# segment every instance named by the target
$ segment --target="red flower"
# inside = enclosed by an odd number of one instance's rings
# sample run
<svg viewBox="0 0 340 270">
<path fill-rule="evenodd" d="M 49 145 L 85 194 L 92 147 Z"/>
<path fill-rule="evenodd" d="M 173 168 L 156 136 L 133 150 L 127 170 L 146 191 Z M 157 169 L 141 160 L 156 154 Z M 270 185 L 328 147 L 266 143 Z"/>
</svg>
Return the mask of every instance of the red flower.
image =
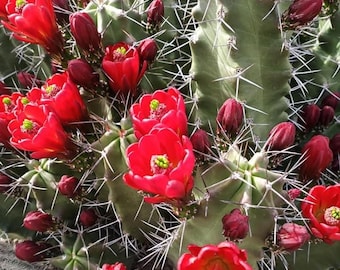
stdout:
<svg viewBox="0 0 340 270">
<path fill-rule="evenodd" d="M 23 110 L 16 119 L 14 119 L 7 125 L 12 136 L 10 142 L 15 147 L 19 149 L 32 152 L 31 157 L 36 159 L 57 157 L 64 158 L 69 158 L 73 156 L 75 147 L 64 130 L 56 114 L 52 112 L 45 106 L 36 106 L 29 104 L 23 108 Z"/>
<path fill-rule="evenodd" d="M 310 191 L 306 198 L 302 201 L 301 206 L 302 214 L 305 218 L 309 219 L 309 225 L 313 235 L 318 238 L 323 239 L 324 242 L 330 244 L 334 241 L 340 241 L 340 184 L 330 186 L 326 187 L 321 185 L 314 186 Z"/>
<path fill-rule="evenodd" d="M 238 131 L 243 121 L 243 108 L 241 103 L 240 103 L 236 100 L 232 98 L 228 98 L 223 104 L 219 110 L 217 116 L 216 120 L 218 125 L 218 132 L 224 132 L 228 135 L 235 135 Z"/>
<path fill-rule="evenodd" d="M 132 105 L 130 111 L 133 123 L 134 133 L 138 139 L 147 134 L 148 134 L 153 127 L 162 126 L 168 127 L 172 129 L 181 136 L 187 134 L 187 119 L 185 111 L 185 106 L 183 98 L 178 90 L 172 87 L 167 90 L 169 91 L 158 90 L 151 94 L 146 94 L 142 96 L 139 102 Z"/>
<path fill-rule="evenodd" d="M 32 211 L 27 213 L 24 219 L 23 223 L 24 227 L 28 229 L 33 231 L 44 232 L 51 230 L 53 230 L 55 223 L 51 214 L 45 213 L 41 211 Z"/>
<path fill-rule="evenodd" d="M 322 135 L 315 135 L 304 145 L 302 149 L 302 153 L 305 159 L 301 165 L 299 175 L 300 175 L 300 179 L 304 181 L 313 179 L 316 180 L 320 177 L 321 173 L 329 166 L 333 159 L 333 155 L 332 151 L 329 146 L 329 138 Z"/>
<path fill-rule="evenodd" d="M 178 270 L 210 270 L 214 269 L 223 270 L 252 270 L 251 266 L 247 262 L 247 256 L 245 250 L 240 250 L 237 245 L 232 242 L 225 241 L 221 243 L 216 246 L 211 244 L 201 247 L 194 245 L 189 245 L 188 248 L 191 253 L 186 253 L 181 256 L 178 262 L 177 267 Z"/>
<path fill-rule="evenodd" d="M 228 214 L 224 215 L 222 219 L 223 227 L 224 232 L 223 233 L 227 240 L 231 240 L 232 241 L 245 238 L 247 236 L 249 229 L 249 217 L 241 213 L 240 209 L 236 208 L 235 208 Z"/>
<path fill-rule="evenodd" d="M 2 19 L 7 20 L 7 16 L 8 14 L 6 8 L 6 7 L 8 0 L 1 0 L 0 3 L 0 19 Z"/>
<path fill-rule="evenodd" d="M 16 257 L 23 261 L 32 262 L 42 261 L 45 259 L 46 255 L 46 250 L 49 246 L 45 243 L 40 243 L 29 240 L 26 240 L 22 242 L 15 245 L 15 253 Z"/>
<path fill-rule="evenodd" d="M 122 263 L 116 262 L 118 263 L 116 263 L 112 265 L 108 264 L 104 264 L 102 267 L 102 270 L 125 270 L 127 269 L 125 265 Z"/>
<path fill-rule="evenodd" d="M 114 92 L 119 92 L 125 95 L 131 94 L 135 94 L 137 86 L 146 71 L 147 65 L 146 61 L 142 62 L 139 56 L 137 49 L 123 42 L 120 42 L 113 45 L 106 47 L 105 55 L 102 62 L 102 67 L 108 78 L 110 86 Z"/>
<path fill-rule="evenodd" d="M 278 232 L 278 244 L 279 246 L 287 251 L 294 251 L 298 249 L 306 243 L 310 239 L 310 235 L 306 227 L 297 224 L 291 223 L 284 223 Z"/>
<path fill-rule="evenodd" d="M 186 200 L 190 194 L 193 186 L 193 179 L 192 174 L 195 162 L 195 159 L 189 138 L 183 136 L 182 139 L 172 130 L 168 128 L 153 129 L 150 134 L 143 136 L 140 141 L 129 146 L 126 152 L 130 171 L 124 175 L 124 182 L 133 188 L 149 193 L 151 195 L 144 198 L 146 202 L 153 203 L 165 202 L 180 203 Z"/>
<path fill-rule="evenodd" d="M 289 122 L 282 122 L 284 123 L 280 123 L 273 127 L 269 134 L 268 144 L 268 148 L 272 150 L 282 150 L 287 148 L 293 145 L 295 140 L 295 137 L 296 129 L 294 124 Z"/>
<path fill-rule="evenodd" d="M 59 55 L 63 49 L 63 39 L 56 23 L 56 17 L 53 8 L 52 0 L 38 0 L 22 1 L 10 0 L 6 7 L 8 14 L 8 21 L 2 21 L 2 24 L 11 31 L 13 32 L 13 36 L 17 39 L 25 42 L 42 45 L 48 53 Z"/>
</svg>

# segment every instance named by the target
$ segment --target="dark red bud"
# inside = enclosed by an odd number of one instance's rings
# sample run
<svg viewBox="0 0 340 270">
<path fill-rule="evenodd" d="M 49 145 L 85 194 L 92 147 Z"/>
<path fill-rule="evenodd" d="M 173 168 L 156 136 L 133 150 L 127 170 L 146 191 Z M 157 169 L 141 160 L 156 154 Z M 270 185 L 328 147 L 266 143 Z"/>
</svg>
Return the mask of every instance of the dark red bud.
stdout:
<svg viewBox="0 0 340 270">
<path fill-rule="evenodd" d="M 296 188 L 291 188 L 293 189 L 289 189 L 287 193 L 288 193 L 288 196 L 291 201 L 293 201 L 298 197 L 300 196 L 301 192 L 301 190 Z"/>
<path fill-rule="evenodd" d="M 137 46 L 137 50 L 139 53 L 141 61 L 153 62 L 157 54 L 158 49 L 157 46 L 156 41 L 155 43 L 154 39 L 148 38 L 143 40 L 142 40 L 138 47 Z"/>
<path fill-rule="evenodd" d="M 60 25 L 64 25 L 68 23 L 69 21 L 69 16 L 67 11 L 71 11 L 70 10 L 69 2 L 66 0 L 53 0 L 54 8 L 56 16 L 57 21 Z"/>
<path fill-rule="evenodd" d="M 0 95 L 11 95 L 11 90 L 4 84 L 6 83 L 4 83 L 0 81 Z"/>
<path fill-rule="evenodd" d="M 224 103 L 219 110 L 216 119 L 218 127 L 218 133 L 222 131 L 229 135 L 236 135 L 243 121 L 243 108 L 241 103 L 232 98 L 228 98 Z"/>
<path fill-rule="evenodd" d="M 58 189 L 60 193 L 69 198 L 74 198 L 80 195 L 81 194 L 81 190 L 79 185 L 79 181 L 77 178 L 70 176 L 65 175 L 63 176 L 62 176 L 58 184 Z"/>
<path fill-rule="evenodd" d="M 301 115 L 302 119 L 299 119 L 299 123 L 303 126 L 303 130 L 306 132 L 308 132 L 312 130 L 318 123 L 320 117 L 321 111 L 321 109 L 315 104 L 309 104 L 304 107 Z"/>
<path fill-rule="evenodd" d="M 335 110 L 336 110 L 340 100 L 340 92 L 334 92 L 336 93 L 329 94 L 322 99 L 321 104 L 322 108 L 324 106 L 330 106 Z"/>
<path fill-rule="evenodd" d="M 209 153 L 211 145 L 208 134 L 205 130 L 201 129 L 197 129 L 191 136 L 190 139 L 193 146 L 193 148 L 195 151 L 195 155 L 197 159 L 204 159 L 204 155 Z"/>
<path fill-rule="evenodd" d="M 46 257 L 46 249 L 49 248 L 49 245 L 45 243 L 35 242 L 30 240 L 26 240 L 22 242 L 15 245 L 15 254 L 18 259 L 29 262 L 34 262 L 43 261 Z"/>
<path fill-rule="evenodd" d="M 334 155 L 340 154 L 340 133 L 338 133 L 334 135 L 331 139 L 329 143 L 330 148 L 332 151 Z"/>
<path fill-rule="evenodd" d="M 248 233 L 249 229 L 249 217 L 241 213 L 240 209 L 236 208 L 229 212 L 231 213 L 225 215 L 222 219 L 223 227 L 224 232 L 223 233 L 227 240 L 231 240 L 232 241 L 242 239 L 246 237 Z"/>
<path fill-rule="evenodd" d="M 18 72 L 17 77 L 20 84 L 25 88 L 31 89 L 32 88 L 36 86 L 39 87 L 43 84 L 43 82 L 37 79 L 34 75 L 27 72 L 20 71 L 22 72 Z"/>
<path fill-rule="evenodd" d="M 83 59 L 73 59 L 68 62 L 68 66 L 67 70 L 71 79 L 74 83 L 79 85 L 83 87 L 91 89 L 97 85 L 99 81 L 99 77 L 98 73 L 96 73 L 87 61 Z"/>
<path fill-rule="evenodd" d="M 101 39 L 100 35 L 97 30 L 97 28 L 92 18 L 87 13 L 83 12 L 77 12 L 70 15 L 70 29 L 72 34 L 75 39 L 78 46 L 82 49 L 86 51 L 91 52 L 97 51 L 100 47 Z"/>
<path fill-rule="evenodd" d="M 273 150 L 277 150 L 279 151 L 287 148 L 293 145 L 295 141 L 295 137 L 296 129 L 294 124 L 290 122 L 282 122 L 284 123 L 280 123 L 273 127 L 274 128 L 270 131 L 268 141 L 268 145 L 269 149 Z"/>
<path fill-rule="evenodd" d="M 289 223 L 284 223 L 277 234 L 278 244 L 280 247 L 287 251 L 294 251 L 298 249 L 306 243 L 310 239 L 310 235 L 307 230 L 305 226 L 297 225 L 299 224 Z"/>
<path fill-rule="evenodd" d="M 52 230 L 55 225 L 52 215 L 45 213 L 41 211 L 32 211 L 27 213 L 24 219 L 23 224 L 25 228 L 33 231 L 44 232 L 51 230 Z"/>
<path fill-rule="evenodd" d="M 319 120 L 319 125 L 326 127 L 333 121 L 335 113 L 334 109 L 330 106 L 325 106 L 323 107 L 322 107 Z"/>
<path fill-rule="evenodd" d="M 96 222 L 98 218 L 98 217 L 93 209 L 86 209 L 81 211 L 79 218 L 80 223 L 85 227 L 89 227 L 94 225 Z"/>
<path fill-rule="evenodd" d="M 10 189 L 11 185 L 11 184 L 13 181 L 10 177 L 4 174 L 0 173 L 0 193 L 4 193 Z"/>
<path fill-rule="evenodd" d="M 147 15 L 147 22 L 153 25 L 157 25 L 161 23 L 163 21 L 164 13 L 164 5 L 162 0 L 153 0 L 148 7 L 146 11 Z"/>
</svg>

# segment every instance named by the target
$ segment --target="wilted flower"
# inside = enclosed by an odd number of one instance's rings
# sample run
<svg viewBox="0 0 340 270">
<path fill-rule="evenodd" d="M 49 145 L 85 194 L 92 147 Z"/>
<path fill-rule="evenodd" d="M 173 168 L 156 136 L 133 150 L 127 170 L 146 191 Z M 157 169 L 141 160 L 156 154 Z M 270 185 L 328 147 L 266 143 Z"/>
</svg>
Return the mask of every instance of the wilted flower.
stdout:
<svg viewBox="0 0 340 270">
<path fill-rule="evenodd" d="M 18 259 L 29 262 L 34 262 L 43 261 L 46 257 L 46 249 L 50 246 L 45 243 L 41 242 L 35 242 L 30 240 L 26 240 L 15 245 L 15 254 Z"/>
<path fill-rule="evenodd" d="M 33 231 L 44 232 L 48 231 L 53 229 L 56 224 L 51 214 L 45 213 L 41 211 L 37 210 L 38 211 L 32 211 L 27 213 L 24 219 L 23 224 L 25 228 Z"/>
<path fill-rule="evenodd" d="M 240 209 L 236 208 L 235 208 L 228 214 L 224 215 L 222 219 L 223 229 L 223 233 L 227 240 L 229 240 L 233 241 L 242 239 L 246 237 L 248 233 L 249 229 L 249 217 L 241 213 Z"/>
<path fill-rule="evenodd" d="M 272 150 L 277 150 L 279 151 L 287 148 L 293 145 L 294 144 L 295 138 L 296 129 L 294 124 L 290 122 L 282 122 L 284 123 L 280 123 L 273 127 L 269 134 L 268 142 L 268 148 Z"/>
<path fill-rule="evenodd" d="M 210 270 L 214 269 L 243 270 L 252 270 L 252 268 L 247 262 L 247 255 L 245 250 L 241 250 L 232 242 L 225 241 L 217 245 L 206 245 L 201 247 L 194 245 L 189 245 L 188 249 L 191 253 L 186 253 L 181 256 L 178 262 L 177 266 L 177 270 Z"/>
<path fill-rule="evenodd" d="M 304 145 L 301 151 L 305 159 L 301 165 L 299 174 L 301 180 L 305 181 L 313 179 L 316 180 L 320 177 L 321 173 L 329 166 L 333 158 L 333 154 L 329 146 L 329 138 L 322 135 L 315 135 Z"/>
<path fill-rule="evenodd" d="M 229 98 L 223 104 L 219 110 L 216 119 L 218 132 L 224 132 L 228 135 L 234 135 L 238 132 L 241 125 L 243 121 L 243 105 L 236 100 L 237 99 Z"/>
<path fill-rule="evenodd" d="M 340 240 L 340 184 L 330 186 L 326 187 L 325 186 L 319 185 L 312 187 L 307 197 L 302 201 L 301 206 L 302 214 L 305 218 L 309 220 L 309 226 L 313 235 L 318 238 L 329 244 Z"/>
<path fill-rule="evenodd" d="M 304 226 L 293 223 L 286 223 L 281 226 L 281 227 L 277 234 L 278 241 L 278 245 L 285 250 L 290 252 L 298 249 L 304 245 L 310 239 L 310 235 L 308 232 L 307 228 Z"/>
</svg>

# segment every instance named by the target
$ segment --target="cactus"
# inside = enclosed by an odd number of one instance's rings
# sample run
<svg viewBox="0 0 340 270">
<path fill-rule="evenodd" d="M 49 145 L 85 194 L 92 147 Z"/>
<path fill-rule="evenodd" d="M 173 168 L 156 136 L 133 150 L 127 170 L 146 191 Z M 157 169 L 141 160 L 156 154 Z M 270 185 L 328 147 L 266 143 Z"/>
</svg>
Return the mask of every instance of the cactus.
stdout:
<svg viewBox="0 0 340 270">
<path fill-rule="evenodd" d="M 338 35 L 339 1 L 291 0 L 286 2 L 266 0 L 184 0 L 140 0 L 66 1 L 62 4 L 47 0 L 42 3 L 25 3 L 14 11 L 8 7 L 1 11 L 1 58 L 5 64 L 0 69 L 0 126 L 0 165 L 0 229 L 3 236 L 15 243 L 24 243 L 29 247 L 24 251 L 15 248 L 17 257 L 39 266 L 42 261 L 58 269 L 114 269 L 116 263 L 123 263 L 126 269 L 234 269 L 298 269 L 310 266 L 316 269 L 338 269 L 337 257 L 340 202 L 337 195 L 339 175 L 339 144 Z M 287 223 L 302 226 L 304 235 L 281 230 Z M 47 227 L 38 226 L 42 219 L 33 219 L 32 210 L 49 217 Z M 225 225 L 225 215 L 231 215 L 234 209 L 244 216 L 243 220 L 230 218 L 229 225 Z M 321 196 L 323 201 L 321 209 L 309 211 L 309 207 L 319 207 L 318 201 L 307 204 Z M 33 17 L 21 17 L 28 8 L 37 17 L 32 28 Z M 43 11 L 49 14 L 49 24 L 38 21 Z M 20 71 L 27 72 L 30 79 L 25 81 L 16 74 Z M 23 23 L 16 25 L 15 16 L 20 17 Z M 190 141 L 190 136 L 199 130 L 198 135 Z M 311 104 L 316 105 L 309 111 L 304 108 Z"/>
</svg>

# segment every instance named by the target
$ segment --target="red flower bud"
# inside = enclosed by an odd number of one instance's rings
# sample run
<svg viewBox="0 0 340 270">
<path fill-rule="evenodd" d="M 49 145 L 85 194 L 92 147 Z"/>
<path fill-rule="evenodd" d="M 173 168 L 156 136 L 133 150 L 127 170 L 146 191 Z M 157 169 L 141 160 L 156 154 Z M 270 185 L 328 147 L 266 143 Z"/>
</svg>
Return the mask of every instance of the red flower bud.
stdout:
<svg viewBox="0 0 340 270">
<path fill-rule="evenodd" d="M 69 74 L 70 79 L 76 84 L 89 89 L 93 88 L 98 84 L 99 80 L 99 76 L 93 69 L 87 61 L 83 59 L 73 59 L 68 62 L 68 66 L 67 70 Z"/>
<path fill-rule="evenodd" d="M 280 229 L 277 235 L 278 237 L 278 244 L 279 246 L 287 251 L 294 251 L 300 248 L 305 243 L 310 240 L 310 235 L 307 230 L 305 226 L 297 225 L 299 224 L 289 223 L 285 223 Z"/>
<path fill-rule="evenodd" d="M 79 218 L 80 223 L 85 227 L 89 227 L 94 225 L 96 222 L 98 218 L 98 217 L 93 209 L 86 209 L 81 211 Z"/>
<path fill-rule="evenodd" d="M 300 179 L 305 181 L 313 179 L 316 180 L 320 177 L 322 171 L 324 171 L 330 164 L 333 159 L 333 155 L 332 151 L 329 146 L 329 139 L 322 135 L 315 135 L 303 146 L 302 151 L 305 160 L 303 162 L 300 167 Z"/>
<path fill-rule="evenodd" d="M 82 49 L 89 52 L 94 52 L 100 48 L 101 39 L 100 35 L 97 30 L 97 28 L 93 20 L 87 13 L 83 12 L 75 12 L 69 16 L 70 22 L 70 29 L 72 34 L 75 39 L 78 46 Z"/>
<path fill-rule="evenodd" d="M 232 241 L 245 238 L 247 236 L 249 229 L 249 217 L 241 213 L 240 209 L 236 208 L 229 212 L 231 213 L 225 215 L 222 219 L 223 227 L 224 232 L 223 233 L 227 240 L 231 240 Z"/>
<path fill-rule="evenodd" d="M 235 135 L 238 131 L 243 121 L 243 108 L 241 103 L 232 98 L 228 98 L 224 103 L 219 110 L 216 119 L 218 127 L 218 132 L 223 131 L 227 134 L 230 135 Z"/>
<path fill-rule="evenodd" d="M 44 232 L 51 230 L 52 230 L 55 225 L 52 215 L 45 213 L 41 211 L 32 211 L 27 213 L 24 219 L 23 224 L 25 228 L 33 231 Z"/>
<path fill-rule="evenodd" d="M 289 122 L 282 122 L 284 123 L 280 123 L 273 127 L 269 134 L 268 143 L 268 148 L 272 150 L 282 150 L 287 148 L 293 145 L 295 140 L 295 137 L 296 129 L 294 124 Z"/>
<path fill-rule="evenodd" d="M 323 0 L 294 0 L 294 1 L 289 7 L 283 14 L 282 16 L 283 26 L 284 29 L 295 29 L 296 27 L 304 25 L 313 20 L 320 12 L 322 8 L 323 2 Z"/>
<path fill-rule="evenodd" d="M 118 263 L 116 263 L 112 265 L 108 264 L 104 264 L 102 267 L 102 270 L 125 270 L 127 269 L 125 265 L 122 263 L 116 262 Z"/>
<path fill-rule="evenodd" d="M 11 178 L 8 176 L 2 173 L 0 173 L 0 193 L 4 193 L 9 190 L 10 186 L 11 188 L 11 183 L 13 182 Z"/>
<path fill-rule="evenodd" d="M 157 44 L 153 39 L 149 38 L 142 40 L 141 42 L 137 48 L 137 50 L 140 56 L 140 60 L 142 61 L 153 62 L 156 56 L 158 50 L 157 45 Z"/>
<path fill-rule="evenodd" d="M 60 193 L 69 198 L 74 198 L 80 195 L 81 195 L 81 190 L 79 184 L 79 180 L 76 178 L 71 176 L 63 175 L 60 180 L 58 184 L 58 189 Z"/>
<path fill-rule="evenodd" d="M 299 118 L 299 123 L 302 124 L 303 128 L 304 131 L 307 132 L 311 131 L 317 124 L 319 120 L 321 112 L 321 109 L 315 104 L 312 104 L 305 106 L 302 111 L 301 118 L 300 120 Z"/>
<path fill-rule="evenodd" d="M 333 160 L 332 165 L 331 167 L 332 171 L 337 172 L 340 170 L 340 133 L 334 135 L 330 141 L 329 146 L 333 153 Z"/>
<path fill-rule="evenodd" d="M 11 90 L 4 84 L 6 83 L 4 83 L 0 81 L 0 95 L 11 95 Z"/>
<path fill-rule="evenodd" d="M 326 127 L 333 121 L 335 113 L 334 109 L 330 106 L 323 106 L 321 110 L 319 121 L 318 120 L 319 125 Z"/>
<path fill-rule="evenodd" d="M 208 154 L 211 146 L 211 144 L 209 140 L 208 134 L 205 130 L 201 129 L 198 129 L 191 135 L 190 140 L 193 146 L 195 157 L 198 159 L 204 159 L 204 154 Z"/>
<path fill-rule="evenodd" d="M 301 190 L 296 188 L 291 188 L 293 189 L 289 189 L 287 193 L 288 193 L 288 196 L 291 201 L 293 201 L 298 197 L 300 196 L 301 192 Z"/>
<path fill-rule="evenodd" d="M 152 25 L 156 26 L 160 24 L 162 22 L 164 15 L 164 5 L 162 0 L 153 0 L 148 7 L 146 11 L 147 15 L 147 22 Z"/>
<path fill-rule="evenodd" d="M 15 253 L 16 257 L 23 261 L 32 262 L 43 261 L 46 257 L 46 250 L 49 246 L 48 244 L 44 243 L 40 243 L 29 240 L 26 240 L 22 242 L 15 245 Z"/>
<path fill-rule="evenodd" d="M 68 23 L 69 21 L 69 16 L 67 12 L 64 11 L 70 11 L 70 8 L 68 0 L 53 0 L 54 7 L 57 21 L 60 25 L 64 25 Z"/>
<path fill-rule="evenodd" d="M 340 92 L 334 92 L 336 93 L 329 94 L 325 97 L 322 99 L 321 104 L 322 108 L 324 106 L 330 106 L 335 110 L 336 110 L 339 103 L 340 97 Z"/>
<path fill-rule="evenodd" d="M 37 86 L 39 86 L 38 87 L 42 85 L 42 82 L 37 79 L 34 75 L 27 72 L 26 72 L 20 71 L 22 72 L 18 72 L 17 77 L 20 84 L 25 88 L 31 89 L 32 87 Z"/>
</svg>

